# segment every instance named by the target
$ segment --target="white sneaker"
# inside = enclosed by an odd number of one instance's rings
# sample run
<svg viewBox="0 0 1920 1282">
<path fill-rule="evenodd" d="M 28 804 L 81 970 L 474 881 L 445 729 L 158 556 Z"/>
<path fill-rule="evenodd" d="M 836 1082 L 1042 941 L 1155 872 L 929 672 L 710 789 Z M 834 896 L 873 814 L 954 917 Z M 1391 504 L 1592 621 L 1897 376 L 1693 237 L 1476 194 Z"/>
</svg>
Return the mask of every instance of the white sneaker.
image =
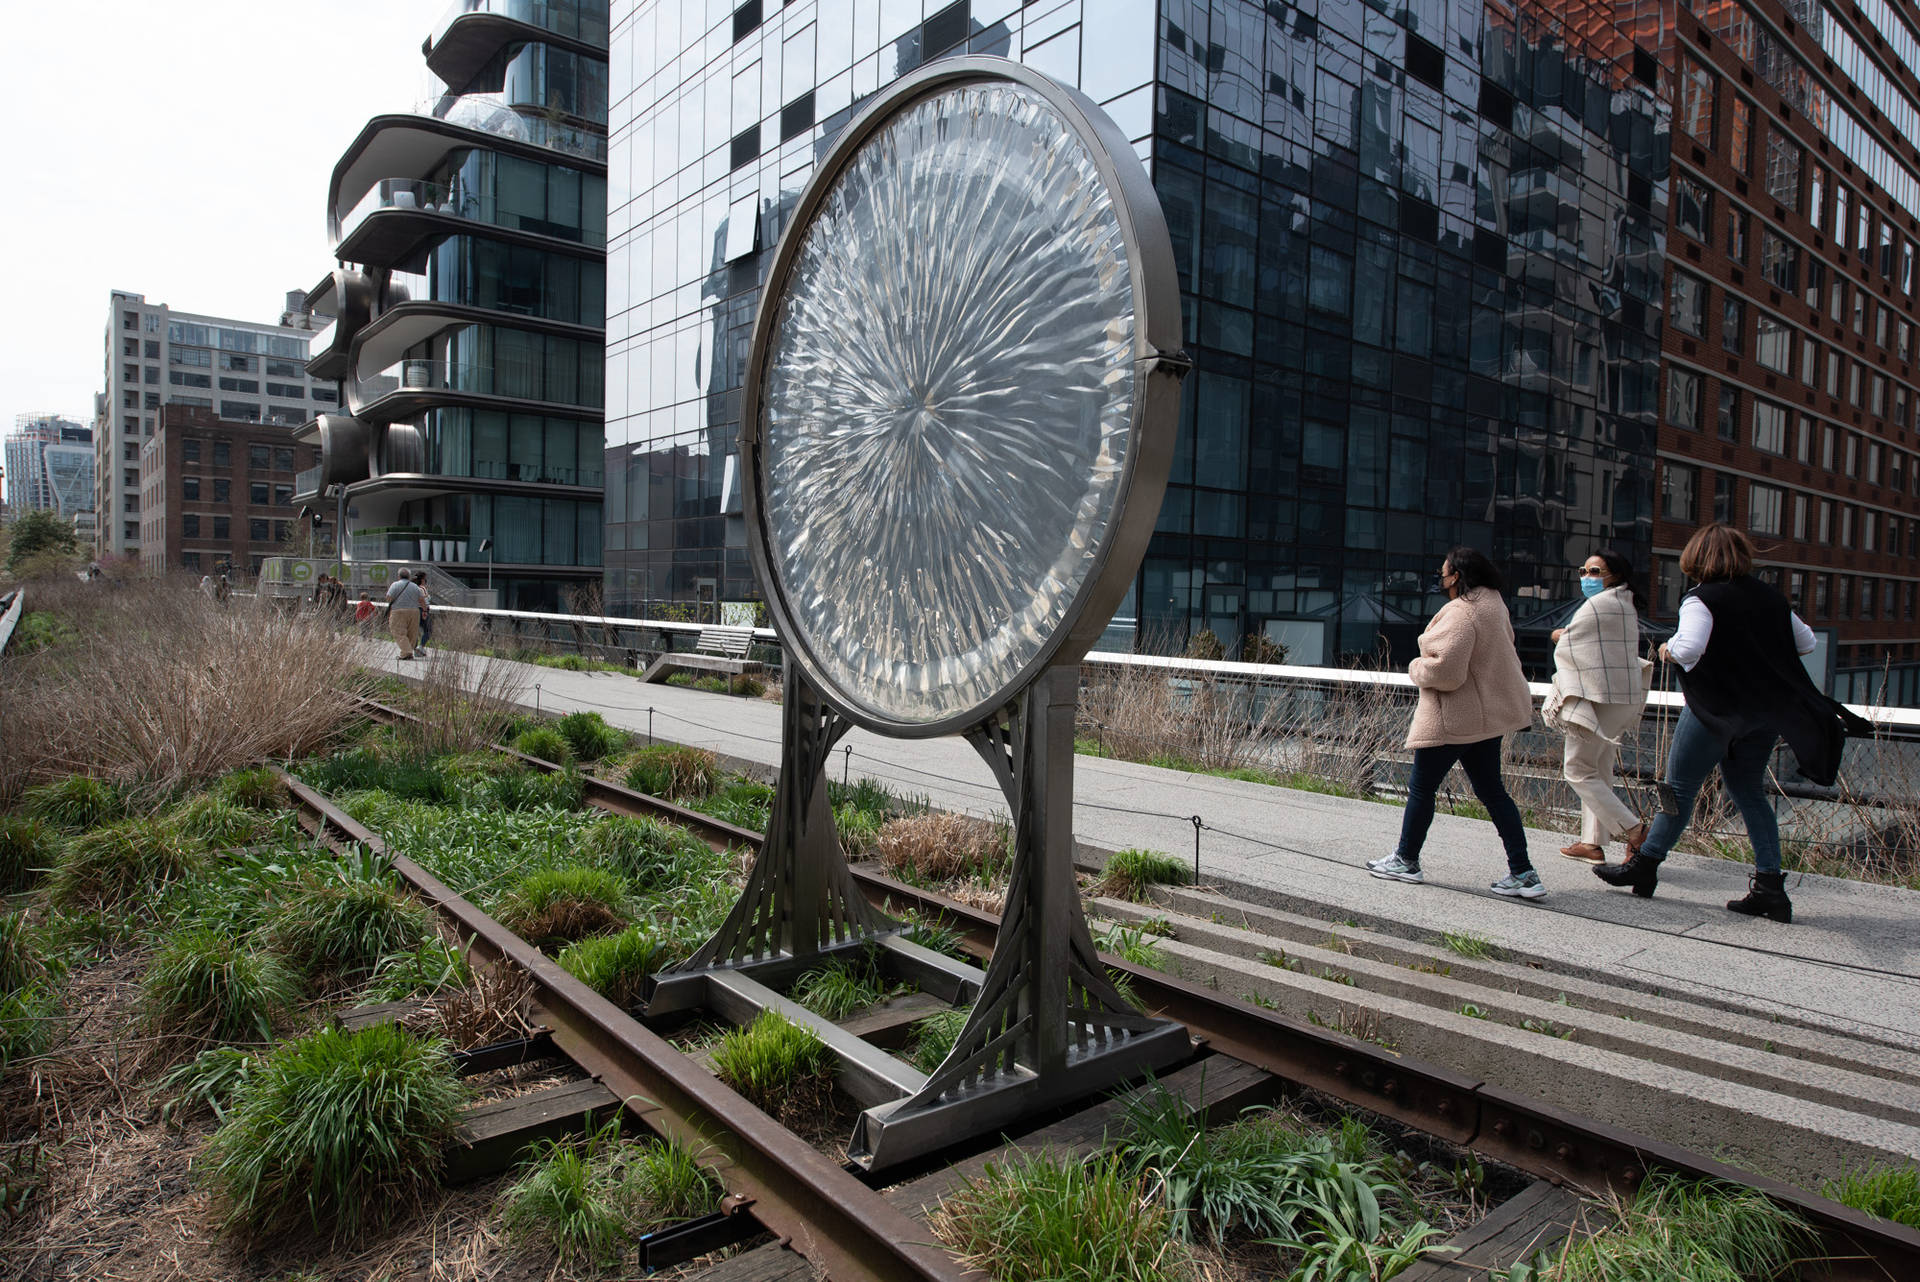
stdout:
<svg viewBox="0 0 1920 1282">
<path fill-rule="evenodd" d="M 1543 897 L 1547 893 L 1536 871 L 1531 869 L 1519 874 L 1510 874 L 1491 884 L 1490 889 L 1495 893 L 1503 896 L 1536 899 Z"/>
<path fill-rule="evenodd" d="M 1397 880 L 1414 884 L 1424 883 L 1424 874 L 1419 866 L 1407 863 L 1396 853 L 1382 858 L 1369 861 L 1366 866 L 1371 875 L 1377 878 Z"/>
</svg>

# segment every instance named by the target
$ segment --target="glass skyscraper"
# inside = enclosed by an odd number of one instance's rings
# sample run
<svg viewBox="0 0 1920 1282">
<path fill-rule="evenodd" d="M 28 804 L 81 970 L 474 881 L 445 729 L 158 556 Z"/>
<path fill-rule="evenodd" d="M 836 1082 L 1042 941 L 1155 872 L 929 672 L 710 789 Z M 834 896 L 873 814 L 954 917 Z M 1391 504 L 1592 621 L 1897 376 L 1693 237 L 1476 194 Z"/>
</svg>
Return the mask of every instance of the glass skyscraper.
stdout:
<svg viewBox="0 0 1920 1282">
<path fill-rule="evenodd" d="M 310 501 L 334 484 L 346 487 L 353 558 L 428 561 L 477 589 L 490 582 L 505 607 L 538 610 L 567 608 L 571 589 L 597 586 L 601 575 L 606 180 L 607 14 L 604 0 L 458 0 L 425 45 L 426 65 L 445 89 L 416 113 L 375 116 L 334 167 L 327 211 L 339 267 L 308 294 L 307 307 L 331 322 L 314 337 L 311 372 L 338 381 L 346 414 L 317 417 L 300 434 L 321 444 L 321 465 L 302 478 L 297 501 Z"/>
<path fill-rule="evenodd" d="M 1176 648 L 1203 627 L 1227 641 L 1258 632 L 1287 645 L 1295 662 L 1339 662 L 1405 652 L 1440 599 L 1432 579 L 1449 545 L 1479 545 L 1506 569 L 1517 619 L 1536 656 L 1577 593 L 1570 568 L 1600 545 L 1649 561 L 1668 192 L 1670 5 L 1507 4 L 1502 0 L 1422 0 L 1385 11 L 1367 4 L 1181 0 L 798 0 L 794 3 L 615 0 L 610 15 L 606 589 L 610 611 L 655 614 L 668 602 L 747 600 L 758 595 L 739 541 L 735 442 L 749 330 L 770 251 L 818 158 L 868 93 L 931 59 L 970 51 L 1012 57 L 1082 89 L 1120 124 L 1152 171 L 1181 264 L 1187 347 L 1193 357 L 1173 478 L 1156 536 L 1127 606 L 1136 644 Z"/>
</svg>

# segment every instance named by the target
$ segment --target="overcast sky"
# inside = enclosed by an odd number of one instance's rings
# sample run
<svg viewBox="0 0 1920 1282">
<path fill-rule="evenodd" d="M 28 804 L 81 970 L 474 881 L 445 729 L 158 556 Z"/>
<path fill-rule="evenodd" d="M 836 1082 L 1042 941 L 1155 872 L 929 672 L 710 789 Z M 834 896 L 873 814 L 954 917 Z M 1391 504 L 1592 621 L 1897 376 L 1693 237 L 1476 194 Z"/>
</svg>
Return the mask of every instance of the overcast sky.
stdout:
<svg viewBox="0 0 1920 1282">
<path fill-rule="evenodd" d="M 11 429 L 16 413 L 52 411 L 90 423 L 93 394 L 101 390 L 109 291 L 123 289 L 182 310 L 268 322 L 278 319 L 286 290 L 309 287 L 332 266 L 324 210 L 330 168 L 370 115 L 411 109 L 429 89 L 420 46 L 448 7 L 448 0 L 60 0 L 56 3 L 8 5 L 5 55 L 0 55 L 0 239 L 7 261 L 0 279 L 0 427 Z"/>
</svg>

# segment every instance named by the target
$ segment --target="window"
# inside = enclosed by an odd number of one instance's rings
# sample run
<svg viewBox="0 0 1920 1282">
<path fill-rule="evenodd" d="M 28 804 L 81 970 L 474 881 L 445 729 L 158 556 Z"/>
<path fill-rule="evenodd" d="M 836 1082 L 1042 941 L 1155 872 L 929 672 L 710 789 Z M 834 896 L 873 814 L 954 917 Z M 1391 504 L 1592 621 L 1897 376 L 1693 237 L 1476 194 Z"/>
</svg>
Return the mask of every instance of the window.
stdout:
<svg viewBox="0 0 1920 1282">
<path fill-rule="evenodd" d="M 138 313 L 130 311 L 122 313 L 123 324 L 123 328 L 129 330 L 136 330 L 138 326 Z"/>
<path fill-rule="evenodd" d="M 1702 183 L 1685 175 L 1676 175 L 1674 184 L 1675 200 L 1675 224 L 1678 229 L 1695 239 L 1704 243 L 1708 242 L 1712 225 L 1712 192 Z"/>
<path fill-rule="evenodd" d="M 1851 478 L 1857 478 L 1859 474 L 1859 451 L 1860 439 L 1858 435 L 1853 433 L 1847 433 L 1844 445 L 1844 474 Z"/>
<path fill-rule="evenodd" d="M 1729 523 L 1733 520 L 1734 502 L 1734 477 L 1725 473 L 1715 473 L 1714 478 L 1713 510 L 1712 519 L 1717 522 Z"/>
<path fill-rule="evenodd" d="M 223 391 L 257 395 L 259 391 L 259 384 L 258 380 L 221 377 L 219 381 L 219 388 Z"/>
<path fill-rule="evenodd" d="M 175 365 L 207 368 L 211 367 L 212 353 L 205 349 L 176 347 L 170 352 L 169 363 Z"/>
<path fill-rule="evenodd" d="M 1739 394 L 1738 390 L 1723 383 L 1719 390 L 1717 421 L 1717 431 L 1720 439 L 1736 442 L 1740 440 L 1739 422 Z"/>
<path fill-rule="evenodd" d="M 213 464 L 218 467 L 231 467 L 231 442 L 224 440 L 216 440 L 213 445 Z"/>
<path fill-rule="evenodd" d="M 1788 373 L 1791 368 L 1792 328 L 1781 319 L 1763 311 L 1757 314 L 1756 329 L 1755 358 L 1764 368 L 1779 373 Z"/>
<path fill-rule="evenodd" d="M 269 522 L 264 519 L 251 519 L 248 524 L 248 536 L 250 541 L 261 542 L 269 541 L 270 536 L 270 529 Z"/>
<path fill-rule="evenodd" d="M 1817 309 L 1820 305 L 1826 289 L 1826 265 L 1817 258 L 1810 258 L 1806 267 L 1805 278 L 1806 288 L 1803 296 L 1807 307 Z"/>
<path fill-rule="evenodd" d="M 213 482 L 213 502 L 225 504 L 231 502 L 231 482 L 226 478 L 216 477 Z"/>
<path fill-rule="evenodd" d="M 212 537 L 217 540 L 225 540 L 230 538 L 230 518 L 226 516 L 213 516 L 212 521 L 213 533 Z"/>
<path fill-rule="evenodd" d="M 1815 596 L 1813 611 L 1816 617 L 1821 619 L 1830 618 L 1830 576 L 1825 574 L 1817 574 L 1814 579 L 1814 592 Z"/>
<path fill-rule="evenodd" d="M 1855 248 L 1862 265 L 1870 265 L 1872 238 L 1872 211 L 1863 197 L 1856 203 L 1856 219 Z"/>
<path fill-rule="evenodd" d="M 1825 390 L 1829 396 L 1837 397 L 1840 392 L 1841 375 L 1844 363 L 1842 356 L 1837 348 L 1830 348 L 1827 352 Z"/>
<path fill-rule="evenodd" d="M 256 443 L 249 445 L 247 467 L 249 471 L 265 471 L 270 467 L 271 451 L 269 445 Z"/>
<path fill-rule="evenodd" d="M 1886 405 L 1886 381 L 1883 375 L 1876 373 L 1871 377 L 1869 406 L 1870 412 L 1876 417 L 1884 416 Z"/>
<path fill-rule="evenodd" d="M 173 369 L 169 374 L 169 381 L 172 385 L 179 386 L 202 388 L 209 388 L 211 384 L 211 376 L 204 374 L 197 374 Z"/>
<path fill-rule="evenodd" d="M 1896 357 L 1903 363 L 1907 363 L 1910 358 L 1911 347 L 1912 325 L 1904 320 L 1897 323 L 1897 338 Z"/>
<path fill-rule="evenodd" d="M 1891 281 L 1895 275 L 1895 238 L 1891 225 L 1883 220 L 1879 230 L 1879 269 L 1882 276 Z"/>
<path fill-rule="evenodd" d="M 1802 414 L 1799 420 L 1795 457 L 1801 464 L 1811 463 L 1811 454 L 1814 422 L 1809 416 Z"/>
<path fill-rule="evenodd" d="M 149 385 L 158 385 L 160 381 L 160 370 L 158 366 L 150 365 L 144 367 L 143 374 L 143 383 Z"/>
<path fill-rule="evenodd" d="M 1683 523 L 1693 523 L 1696 518 L 1698 475 L 1694 467 L 1668 462 L 1664 462 L 1662 469 L 1661 516 L 1666 519 Z"/>
<path fill-rule="evenodd" d="M 1682 595 L 1685 589 L 1685 579 L 1679 570 L 1676 558 L 1662 557 L 1656 559 L 1656 607 L 1660 614 L 1670 616 L 1677 613 Z"/>
<path fill-rule="evenodd" d="M 1754 483 L 1749 486 L 1748 524 L 1750 529 L 1757 534 L 1776 536 L 1781 533 L 1784 491 L 1776 487 Z"/>
<path fill-rule="evenodd" d="M 1804 494 L 1796 494 L 1793 499 L 1792 536 L 1796 541 L 1805 542 L 1808 536 L 1808 500 Z"/>
<path fill-rule="evenodd" d="M 282 520 L 273 522 L 273 537 L 275 542 L 284 544 L 289 540 L 290 522 Z"/>
<path fill-rule="evenodd" d="M 1835 469 L 1835 429 L 1829 425 L 1822 428 L 1822 460 L 1821 465 L 1824 470 L 1831 472 Z"/>
<path fill-rule="evenodd" d="M 1678 125 L 1711 149 L 1713 144 L 1715 78 L 1702 62 L 1690 54 L 1682 54 L 1680 73 Z"/>
<path fill-rule="evenodd" d="M 273 471 L 290 472 L 295 470 L 293 450 L 288 447 L 277 447 L 273 449 L 272 461 Z"/>
<path fill-rule="evenodd" d="M 251 482 L 249 486 L 249 503 L 256 505 L 267 505 L 270 500 L 270 488 L 267 482 Z"/>
<path fill-rule="evenodd" d="M 1808 207 L 1807 212 L 1809 221 L 1818 229 L 1825 231 L 1826 193 L 1828 182 L 1827 170 L 1824 166 L 1816 163 L 1810 167 Z"/>
<path fill-rule="evenodd" d="M 1862 550 L 1868 552 L 1877 551 L 1877 526 L 1878 514 L 1871 510 L 1863 510 L 1860 523 Z"/>
<path fill-rule="evenodd" d="M 1816 385 L 1817 379 L 1819 345 L 1811 340 L 1803 340 L 1800 346 L 1800 380 L 1808 386 Z"/>
<path fill-rule="evenodd" d="M 231 421 L 255 423 L 259 422 L 261 414 L 260 407 L 254 403 L 223 400 L 220 404 L 220 417 Z"/>
<path fill-rule="evenodd" d="M 266 394 L 270 397 L 275 397 L 287 400 L 305 400 L 306 392 L 304 386 L 267 382 L 266 387 Z"/>
<path fill-rule="evenodd" d="M 1866 480 L 1868 484 L 1876 486 L 1880 484 L 1880 473 L 1882 450 L 1880 443 L 1869 440 L 1866 451 Z"/>
<path fill-rule="evenodd" d="M 1697 430 L 1699 426 L 1700 394 L 1700 376 L 1695 372 L 1676 366 L 1669 366 L 1668 377 L 1667 417 L 1671 425 L 1689 430 Z"/>
<path fill-rule="evenodd" d="M 184 538 L 200 538 L 200 518 L 198 514 L 187 514 L 182 516 L 182 533 Z"/>
<path fill-rule="evenodd" d="M 1836 581 L 1837 615 L 1840 619 L 1848 619 L 1852 617 L 1851 600 L 1851 592 L 1852 580 L 1846 576 L 1835 576 Z"/>
<path fill-rule="evenodd" d="M 139 446 L 132 442 L 125 442 L 123 446 L 123 461 L 130 462 L 139 462 Z"/>
<path fill-rule="evenodd" d="M 185 438 L 182 442 L 182 455 L 183 461 L 198 462 L 201 457 L 201 440 L 193 438 Z"/>
<path fill-rule="evenodd" d="M 275 484 L 273 488 L 273 504 L 281 506 L 285 506 L 291 504 L 292 486 L 284 484 Z"/>
<path fill-rule="evenodd" d="M 1748 226 L 1748 214 L 1744 211 L 1729 205 L 1727 244 L 1728 255 L 1736 262 L 1744 266 L 1747 258 Z"/>
<path fill-rule="evenodd" d="M 1856 287 L 1853 291 L 1853 329 L 1856 334 L 1864 336 L 1866 332 L 1866 310 L 1867 296 L 1864 292 Z"/>
<path fill-rule="evenodd" d="M 136 521 L 124 522 L 123 531 L 125 539 L 131 541 L 137 541 L 140 536 L 140 523 Z"/>
<path fill-rule="evenodd" d="M 140 510 L 139 496 L 135 494 L 122 494 L 122 508 L 123 514 L 138 514 Z"/>
<path fill-rule="evenodd" d="M 337 395 L 333 388 L 316 387 L 311 389 L 311 396 L 314 401 L 328 403 L 336 403 Z"/>
<path fill-rule="evenodd" d="M 1675 270 L 1672 275 L 1669 310 L 1671 323 L 1682 332 L 1697 337 L 1703 334 L 1707 287 L 1704 282 L 1684 272 Z"/>
<path fill-rule="evenodd" d="M 1798 211 L 1802 149 L 1776 129 L 1769 131 L 1767 145 L 1766 183 L 1769 194 L 1775 200 L 1789 209 Z"/>
<path fill-rule="evenodd" d="M 1776 288 L 1787 294 L 1797 294 L 1799 288 L 1798 273 L 1798 247 L 1769 229 L 1763 231 L 1761 241 L 1761 269 L 1763 277 Z"/>
<path fill-rule="evenodd" d="M 251 356 L 224 351 L 219 356 L 219 368 L 228 371 L 249 373 L 255 371 L 255 358 Z"/>
<path fill-rule="evenodd" d="M 1842 248 L 1848 233 L 1850 214 L 1850 191 L 1845 185 L 1836 181 L 1833 185 L 1833 216 L 1831 226 L 1831 233 L 1836 243 Z"/>
<path fill-rule="evenodd" d="M 123 469 L 123 486 L 128 487 L 138 487 L 139 483 L 139 474 L 137 469 L 128 468 L 130 469 Z"/>
<path fill-rule="evenodd" d="M 1853 506 L 1843 506 L 1839 509 L 1840 519 L 1840 545 L 1845 548 L 1852 548 L 1855 544 L 1854 525 L 1855 511 Z"/>
<path fill-rule="evenodd" d="M 194 476 L 182 477 L 182 498 L 186 501 L 198 501 L 200 497 L 201 478 Z"/>
<path fill-rule="evenodd" d="M 1888 348 L 1891 328 L 1891 310 L 1883 304 L 1876 303 L 1875 310 L 1875 339 L 1876 345 L 1883 349 Z"/>
<path fill-rule="evenodd" d="M 1731 102 L 1726 158 L 1740 174 L 1751 176 L 1752 162 L 1753 106 L 1743 98 L 1734 95 Z"/>
<path fill-rule="evenodd" d="M 1858 408 L 1862 403 L 1862 387 L 1864 366 L 1858 361 L 1853 361 L 1849 370 L 1848 397 L 1851 404 Z"/>
<path fill-rule="evenodd" d="M 1905 453 L 1891 448 L 1888 452 L 1888 486 L 1897 494 L 1904 488 L 1903 474 L 1905 463 Z"/>
<path fill-rule="evenodd" d="M 1730 293 L 1723 293 L 1723 312 L 1721 330 L 1723 348 L 1730 352 L 1739 353 L 1743 352 L 1744 302 Z"/>
<path fill-rule="evenodd" d="M 270 359 L 264 361 L 264 372 L 268 377 L 291 378 L 304 378 L 304 369 L 298 362 Z"/>
</svg>

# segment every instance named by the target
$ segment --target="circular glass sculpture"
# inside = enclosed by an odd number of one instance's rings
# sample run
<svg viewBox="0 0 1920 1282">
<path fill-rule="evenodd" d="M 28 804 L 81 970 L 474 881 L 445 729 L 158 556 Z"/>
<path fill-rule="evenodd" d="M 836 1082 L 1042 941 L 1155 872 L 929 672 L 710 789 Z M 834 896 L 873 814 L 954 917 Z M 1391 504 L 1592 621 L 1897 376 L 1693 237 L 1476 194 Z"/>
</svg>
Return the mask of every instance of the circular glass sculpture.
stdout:
<svg viewBox="0 0 1920 1282">
<path fill-rule="evenodd" d="M 1130 582 L 1139 552 L 1105 573 L 1131 487 L 1155 516 L 1165 479 L 1165 447 L 1142 450 L 1142 387 L 1160 354 L 1144 337 L 1137 200 L 1153 201 L 1144 173 L 1124 183 L 1115 164 L 1140 168 L 1130 149 L 1109 150 L 1111 125 L 1081 97 L 1015 65 L 970 59 L 914 77 L 855 123 L 814 179 L 783 242 L 756 328 L 743 447 L 755 564 L 790 652 L 832 701 L 857 720 L 898 734 L 959 728 L 992 713 L 1045 664 L 1079 657 L 1063 653 L 1076 620 L 1115 578 Z M 1163 246 L 1167 237 L 1155 203 L 1149 224 Z"/>
</svg>

